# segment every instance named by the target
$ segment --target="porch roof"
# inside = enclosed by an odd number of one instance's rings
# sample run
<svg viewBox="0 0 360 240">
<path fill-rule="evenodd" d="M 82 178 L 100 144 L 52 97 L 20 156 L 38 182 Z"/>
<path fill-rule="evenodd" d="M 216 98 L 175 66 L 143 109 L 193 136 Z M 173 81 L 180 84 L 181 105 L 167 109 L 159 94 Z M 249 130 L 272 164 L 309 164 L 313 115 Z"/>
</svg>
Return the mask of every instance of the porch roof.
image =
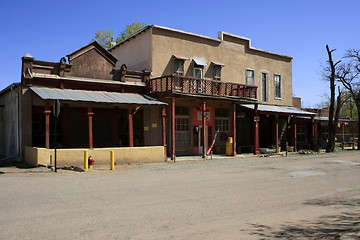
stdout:
<svg viewBox="0 0 360 240">
<path fill-rule="evenodd" d="M 66 101 L 73 101 L 90 102 L 103 103 L 126 104 L 151 105 L 168 105 L 165 103 L 157 100 L 148 96 L 134 93 L 120 93 L 116 92 L 96 91 L 81 90 L 65 89 L 49 88 L 41 87 L 31 87 L 29 88 L 41 98 L 45 100 L 54 100 L 56 99 Z"/>
<path fill-rule="evenodd" d="M 315 113 L 313 113 L 298 109 L 293 107 L 287 106 L 283 106 L 269 105 L 259 104 L 258 107 L 258 111 L 261 113 L 268 113 L 281 114 L 285 114 L 301 116 L 315 116 Z M 254 109 L 254 104 L 240 104 L 240 106 L 249 109 Z"/>
</svg>

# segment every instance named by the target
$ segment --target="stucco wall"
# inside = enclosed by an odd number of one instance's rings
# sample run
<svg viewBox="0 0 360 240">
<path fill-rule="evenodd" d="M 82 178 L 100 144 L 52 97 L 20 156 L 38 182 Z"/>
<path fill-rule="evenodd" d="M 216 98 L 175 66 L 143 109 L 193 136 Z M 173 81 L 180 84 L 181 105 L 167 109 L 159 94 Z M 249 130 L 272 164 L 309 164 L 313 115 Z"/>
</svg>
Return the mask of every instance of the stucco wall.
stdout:
<svg viewBox="0 0 360 240">
<path fill-rule="evenodd" d="M 145 69 L 151 70 L 151 61 L 150 57 L 151 49 L 151 34 L 150 36 L 151 29 L 148 29 L 137 35 L 129 41 L 126 41 L 119 46 L 114 48 L 110 51 L 118 60 L 116 66 L 117 69 L 121 67 L 122 64 L 126 64 L 128 69 L 131 70 L 141 71 Z"/>
<path fill-rule="evenodd" d="M 14 156 L 18 154 L 18 106 L 16 92 L 8 91 L 0 97 L 0 105 L 5 106 L 0 108 L 0 156 L 7 157 Z M 15 90 L 18 91 L 17 87 Z"/>
<path fill-rule="evenodd" d="M 184 72 L 186 76 L 193 76 L 193 69 L 194 63 L 192 59 L 197 58 L 204 60 L 209 66 L 204 67 L 204 78 L 212 78 L 212 69 L 211 62 L 216 62 L 225 64 L 221 72 L 221 81 L 246 84 L 246 69 L 254 70 L 255 74 L 255 85 L 258 86 L 258 98 L 261 103 L 261 73 L 267 73 L 268 77 L 268 103 L 279 105 L 292 105 L 292 63 L 290 58 L 282 57 L 278 55 L 251 49 L 248 48 L 248 41 L 242 39 L 226 36 L 222 41 L 218 41 L 166 30 L 157 28 L 153 28 L 152 51 L 152 65 L 153 77 L 172 74 L 173 72 L 173 55 L 179 55 L 190 59 L 185 61 L 184 68 Z M 274 74 L 281 74 L 282 87 L 282 99 L 275 99 L 274 94 Z"/>
<path fill-rule="evenodd" d="M 84 151 L 88 150 L 89 154 L 95 161 L 95 165 L 108 165 L 110 162 L 110 149 L 115 151 L 115 164 L 126 163 L 146 163 L 163 162 L 165 159 L 163 146 L 153 146 L 151 147 L 139 147 L 107 148 L 95 148 L 90 150 L 88 149 L 57 149 L 57 167 L 70 166 L 76 166 L 83 167 L 84 163 Z M 25 161 L 32 166 L 36 166 L 39 164 L 46 165 L 50 165 L 50 160 L 52 157 L 52 163 L 54 166 L 54 149 L 39 148 L 26 146 L 25 149 Z"/>
</svg>

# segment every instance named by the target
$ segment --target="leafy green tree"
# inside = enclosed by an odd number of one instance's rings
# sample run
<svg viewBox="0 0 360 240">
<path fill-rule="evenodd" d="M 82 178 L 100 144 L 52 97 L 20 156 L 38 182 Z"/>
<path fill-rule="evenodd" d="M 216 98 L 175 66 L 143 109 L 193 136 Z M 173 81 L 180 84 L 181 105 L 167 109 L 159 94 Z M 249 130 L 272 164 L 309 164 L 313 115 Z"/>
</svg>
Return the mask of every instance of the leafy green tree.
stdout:
<svg viewBox="0 0 360 240">
<path fill-rule="evenodd" d="M 120 36 L 114 40 L 114 33 L 113 31 L 108 29 L 98 30 L 95 34 L 95 40 L 102 46 L 107 49 L 111 48 L 113 44 L 116 44 L 121 42 L 128 38 L 146 26 L 146 24 L 145 23 L 141 23 L 137 21 L 135 21 L 131 24 L 126 26 L 125 30 L 118 34 Z"/>
<path fill-rule="evenodd" d="M 112 34 L 113 36 L 113 32 L 112 30 L 104 29 L 102 30 L 98 30 L 95 34 L 95 38 L 98 43 L 102 46 L 107 49 L 111 46 L 112 38 L 113 40 Z"/>
<path fill-rule="evenodd" d="M 128 25 L 126 25 L 126 29 L 122 32 L 120 33 L 118 38 L 116 38 L 116 43 L 122 42 L 123 41 L 131 36 L 137 32 L 141 29 L 145 27 L 146 25 L 145 23 L 141 23 L 137 21 L 134 21 L 132 24 Z"/>
</svg>

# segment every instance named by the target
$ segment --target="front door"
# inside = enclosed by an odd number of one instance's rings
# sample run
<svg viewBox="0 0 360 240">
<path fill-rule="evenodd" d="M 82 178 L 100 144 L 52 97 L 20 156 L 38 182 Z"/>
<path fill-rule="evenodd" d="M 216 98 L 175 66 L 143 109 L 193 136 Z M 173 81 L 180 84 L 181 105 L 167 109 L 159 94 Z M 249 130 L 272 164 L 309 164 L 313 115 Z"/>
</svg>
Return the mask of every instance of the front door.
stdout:
<svg viewBox="0 0 360 240">
<path fill-rule="evenodd" d="M 199 146 L 198 150 L 198 154 L 202 154 L 203 153 L 203 149 L 204 145 L 203 142 L 203 127 L 201 124 L 199 127 L 198 142 L 198 146 Z M 206 137 L 206 142 L 205 144 L 208 148 L 208 137 Z M 206 126 L 206 136 L 208 136 L 208 126 Z"/>
</svg>

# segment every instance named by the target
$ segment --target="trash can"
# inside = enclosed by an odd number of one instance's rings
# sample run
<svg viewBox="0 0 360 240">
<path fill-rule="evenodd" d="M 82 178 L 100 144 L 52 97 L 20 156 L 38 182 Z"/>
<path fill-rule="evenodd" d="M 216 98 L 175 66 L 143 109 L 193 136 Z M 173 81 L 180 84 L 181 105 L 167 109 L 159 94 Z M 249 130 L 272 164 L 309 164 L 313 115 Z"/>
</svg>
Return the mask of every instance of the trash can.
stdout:
<svg viewBox="0 0 360 240">
<path fill-rule="evenodd" d="M 233 150 L 233 138 L 231 137 L 229 137 L 226 144 L 226 156 L 232 156 L 234 155 Z"/>
</svg>

